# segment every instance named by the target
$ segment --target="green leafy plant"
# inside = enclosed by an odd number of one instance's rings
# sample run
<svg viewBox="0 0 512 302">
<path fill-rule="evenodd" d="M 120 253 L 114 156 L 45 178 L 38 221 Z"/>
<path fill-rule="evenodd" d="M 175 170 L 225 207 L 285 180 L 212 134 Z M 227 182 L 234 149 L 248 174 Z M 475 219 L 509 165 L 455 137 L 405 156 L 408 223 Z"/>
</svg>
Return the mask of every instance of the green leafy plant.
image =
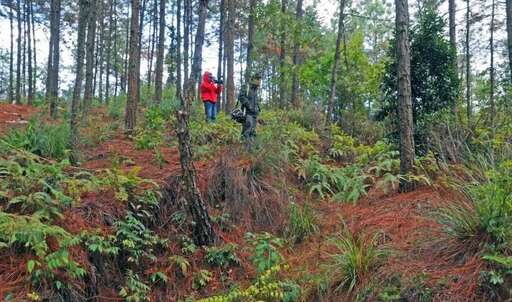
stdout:
<svg viewBox="0 0 512 302">
<path fill-rule="evenodd" d="M 141 281 L 139 276 L 132 271 L 128 269 L 125 279 L 125 284 L 119 292 L 119 295 L 127 301 L 130 302 L 137 302 L 150 301 L 149 297 L 148 295 L 151 289 L 148 285 Z"/>
<path fill-rule="evenodd" d="M 231 265 L 240 265 L 240 259 L 236 256 L 236 252 L 235 252 L 238 247 L 236 244 L 230 243 L 219 247 L 214 246 L 210 247 L 205 247 L 206 253 L 205 257 L 208 264 L 215 266 L 223 267 L 225 268 Z"/>
<path fill-rule="evenodd" d="M 194 273 L 192 279 L 192 288 L 196 290 L 201 289 L 207 286 L 212 279 L 213 277 L 212 273 L 210 271 L 201 269 L 200 271 Z"/>
<path fill-rule="evenodd" d="M 246 233 L 245 236 L 246 241 L 252 246 L 254 250 L 254 254 L 252 258 L 253 263 L 256 267 L 257 271 L 261 273 L 282 262 L 283 258 L 278 249 L 284 245 L 282 239 L 277 238 L 270 234 L 265 232 L 260 234 Z"/>
<path fill-rule="evenodd" d="M 187 276 L 188 272 L 190 268 L 190 263 L 185 257 L 177 255 L 174 255 L 169 257 L 169 261 L 172 266 L 176 266 L 179 270 L 179 271 L 183 276 Z"/>
</svg>

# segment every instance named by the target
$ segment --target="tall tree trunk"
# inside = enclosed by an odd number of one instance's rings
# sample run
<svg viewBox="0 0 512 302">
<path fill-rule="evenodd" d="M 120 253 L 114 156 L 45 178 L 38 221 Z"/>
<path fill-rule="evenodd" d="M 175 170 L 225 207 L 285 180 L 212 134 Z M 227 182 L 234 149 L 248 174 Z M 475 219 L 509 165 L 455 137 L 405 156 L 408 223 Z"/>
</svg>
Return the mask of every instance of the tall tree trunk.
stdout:
<svg viewBox="0 0 512 302">
<path fill-rule="evenodd" d="M 60 18 L 61 4 L 60 0 L 52 0 L 51 5 L 51 14 L 50 45 L 48 69 L 47 88 L 47 94 L 49 102 L 49 108 L 51 119 L 56 119 L 57 115 L 58 86 L 60 61 Z"/>
<path fill-rule="evenodd" d="M 344 11 L 346 3 L 346 0 L 340 0 L 340 9 L 338 23 L 338 30 L 334 60 L 334 63 L 332 68 L 330 90 L 328 102 L 328 107 L 326 119 L 326 125 L 329 125 L 332 119 L 333 110 L 334 106 L 334 102 L 336 91 L 336 86 L 338 70 L 339 66 L 340 56 L 341 41 L 343 37 L 344 27 Z"/>
<path fill-rule="evenodd" d="M 155 69 L 155 103 L 159 104 L 162 100 L 163 80 L 164 50 L 165 46 L 165 28 L 166 24 L 165 19 L 165 4 L 166 0 L 160 0 L 159 35 L 158 40 L 157 59 Z"/>
<path fill-rule="evenodd" d="M 225 0 L 221 0 L 220 3 L 220 9 L 219 7 L 220 12 L 219 27 L 218 55 L 218 60 L 217 79 L 221 79 L 223 75 L 223 53 L 224 35 L 225 25 L 224 27 L 225 13 Z M 219 93 L 217 97 L 217 104 L 216 102 L 217 110 L 220 111 L 221 109 L 221 105 L 222 93 Z"/>
<path fill-rule="evenodd" d="M 9 103 L 13 103 L 14 101 L 14 55 L 13 57 L 14 51 L 14 39 L 13 30 L 14 32 L 13 25 L 13 10 L 12 3 L 9 9 L 10 29 L 10 44 L 9 65 Z"/>
<path fill-rule="evenodd" d="M 105 6 L 103 0 L 99 0 L 97 4 L 98 7 L 97 10 L 99 13 L 98 22 L 97 26 L 99 26 L 101 30 L 97 30 L 97 38 L 95 56 L 95 62 L 93 86 L 93 95 L 98 95 L 99 102 L 103 102 L 102 87 L 103 67 L 104 31 L 104 12 Z"/>
<path fill-rule="evenodd" d="M 449 0 L 449 29 L 450 43 L 452 50 L 454 54 L 454 59 L 453 64 L 456 69 L 457 65 L 457 52 L 456 31 L 456 5 L 455 0 Z M 452 106 L 452 112 L 455 113 L 457 112 L 457 102 L 455 101 Z"/>
<path fill-rule="evenodd" d="M 129 62 L 128 81 L 128 97 L 126 105 L 125 118 L 125 129 L 127 133 L 132 133 L 136 124 L 136 116 L 138 103 L 139 89 L 139 82 L 138 82 L 140 71 L 140 67 L 139 62 L 140 58 L 139 49 L 140 51 L 139 30 L 140 26 L 139 22 L 140 4 L 140 0 L 131 0 L 132 8 L 130 32 Z"/>
<path fill-rule="evenodd" d="M 189 73 L 189 57 L 190 35 L 190 27 L 189 18 L 191 7 L 191 0 L 184 0 L 184 16 L 183 20 L 184 24 L 184 37 L 183 41 L 184 47 L 183 56 L 184 82 L 186 83 L 188 79 Z"/>
<path fill-rule="evenodd" d="M 26 11 L 24 7 L 22 7 L 23 25 L 23 44 L 22 49 L 23 47 L 22 54 L 22 79 L 21 83 L 22 87 L 22 95 L 24 100 L 26 100 L 27 96 L 27 72 L 26 74 L 27 68 L 27 20 Z M 26 4 L 26 0 L 24 3 Z"/>
<path fill-rule="evenodd" d="M 116 100 L 118 95 L 119 79 L 118 52 L 119 54 L 117 42 L 118 32 L 117 23 L 118 19 L 117 12 L 117 2 L 118 1 L 114 0 L 113 3 L 114 32 L 113 35 L 114 47 L 113 45 L 114 52 L 114 56 L 113 60 L 114 64 L 114 100 Z"/>
<path fill-rule="evenodd" d="M 188 125 L 189 109 L 195 97 L 196 91 L 196 81 L 200 75 L 201 70 L 202 50 L 204 39 L 204 35 L 208 1 L 206 0 L 200 0 L 198 14 L 199 18 L 195 41 L 195 48 L 191 74 L 185 85 L 185 96 L 182 100 L 181 108 L 177 113 L 180 160 L 182 171 L 182 181 L 185 194 L 185 202 L 193 221 L 193 234 L 194 242 L 198 245 L 208 245 L 212 244 L 216 241 L 217 237 L 213 229 L 207 209 L 195 182 L 195 170 L 192 160 L 193 159 L 189 129 Z"/>
<path fill-rule="evenodd" d="M 156 42 L 156 36 L 158 20 L 158 1 L 154 0 L 153 14 L 152 19 L 153 21 L 149 31 L 150 33 L 150 42 L 148 45 L 148 64 L 147 83 L 148 91 L 150 91 L 151 84 L 152 78 L 153 66 L 154 50 Z"/>
<path fill-rule="evenodd" d="M 125 41 L 124 62 L 124 73 L 122 87 L 124 93 L 127 94 L 127 89 L 128 69 L 128 56 L 129 50 L 130 30 L 131 26 L 130 21 L 131 23 L 130 16 L 130 7 L 128 4 L 127 16 L 127 20 L 126 25 L 127 23 Z"/>
<path fill-rule="evenodd" d="M 507 34 L 507 40 L 508 50 L 509 64 L 510 80 L 511 86 L 512 84 L 512 0 L 506 0 L 506 14 Z"/>
<path fill-rule="evenodd" d="M 411 89 L 410 56 L 409 31 L 409 19 L 408 4 L 407 0 L 395 0 L 396 10 L 396 34 L 398 71 L 397 69 L 398 81 L 399 117 L 400 121 L 400 175 L 406 175 L 414 170 L 415 149 L 413 135 L 413 117 L 412 112 Z M 400 180 L 400 192 L 409 192 L 414 190 L 415 186 L 414 182 L 405 179 Z"/>
<path fill-rule="evenodd" d="M 176 47 L 177 51 L 176 56 L 176 84 L 175 82 L 176 88 L 176 96 L 178 100 L 181 95 L 182 91 L 181 87 L 182 83 L 182 64 L 181 41 L 181 36 L 182 4 L 182 0 L 177 0 L 177 9 L 176 14 L 177 18 L 176 25 L 177 23 L 176 40 Z"/>
<path fill-rule="evenodd" d="M 250 0 L 249 3 L 249 9 L 248 32 L 248 36 L 247 51 L 246 64 L 245 79 L 246 83 L 248 83 L 250 79 L 252 71 L 253 50 L 254 30 L 254 22 L 255 14 L 256 0 Z"/>
<path fill-rule="evenodd" d="M 108 11 L 109 18 L 107 34 L 107 47 L 105 59 L 106 59 L 105 80 L 105 100 L 107 104 L 109 103 L 110 99 L 110 86 L 111 63 L 112 43 L 113 21 L 113 0 L 109 0 L 108 3 L 109 9 L 109 13 Z"/>
<path fill-rule="evenodd" d="M 21 5 L 20 0 L 17 0 L 17 18 L 18 26 L 17 47 L 17 68 L 16 89 L 16 99 L 15 103 L 20 105 L 21 101 L 21 62 L 22 56 L 21 58 L 22 50 L 22 42 L 21 38 L 22 34 L 21 25 L 22 20 L 21 19 Z"/>
<path fill-rule="evenodd" d="M 492 0 L 491 16 L 490 31 L 490 71 L 489 69 L 490 75 L 490 96 L 489 100 L 490 108 L 490 124 L 493 134 L 495 130 L 494 128 L 495 114 L 496 114 L 494 94 L 495 92 L 495 79 L 494 56 L 494 38 L 495 16 L 495 0 Z"/>
<path fill-rule="evenodd" d="M 281 25 L 280 48 L 279 64 L 280 64 L 279 72 L 280 72 L 279 86 L 280 94 L 279 92 L 280 98 L 280 105 L 283 109 L 286 103 L 286 81 L 285 70 L 286 48 L 286 25 L 287 23 L 285 19 L 287 8 L 288 0 L 281 0 L 281 19 L 282 17 Z"/>
<path fill-rule="evenodd" d="M 466 52 L 466 94 L 467 116 L 467 121 L 469 126 L 471 126 L 472 107 L 471 94 L 471 68 L 470 45 L 470 0 L 466 0 L 466 42 L 465 40 Z"/>
<path fill-rule="evenodd" d="M 83 105 L 83 119 L 86 120 L 88 116 L 88 113 L 92 104 L 93 92 L 93 78 L 94 56 L 96 29 L 96 17 L 97 13 L 96 9 L 97 5 L 97 0 L 90 0 L 90 8 L 92 12 L 88 14 L 88 18 L 87 23 L 88 23 L 86 43 L 86 64 L 84 96 Z"/>
<path fill-rule="evenodd" d="M 293 54 L 293 63 L 292 86 L 292 94 L 291 98 L 293 103 L 296 108 L 300 105 L 299 94 L 299 80 L 298 76 L 299 66 L 299 56 L 300 44 L 299 40 L 301 39 L 301 27 L 300 22 L 302 21 L 303 11 L 303 0 L 297 0 L 296 17 L 296 21 L 298 25 L 297 31 L 295 37 L 294 47 Z"/>
<path fill-rule="evenodd" d="M 78 115 L 82 85 L 85 45 L 87 23 L 89 18 L 89 14 L 93 12 L 90 9 L 90 0 L 80 0 L 80 8 L 78 26 L 77 40 L 75 72 L 75 81 L 71 106 L 70 129 L 70 145 L 71 147 L 70 160 L 73 165 L 77 164 L 78 158 L 79 135 L 78 122 Z"/>
<path fill-rule="evenodd" d="M 138 82 L 137 99 L 140 100 L 140 90 L 141 84 L 140 69 L 142 50 L 143 44 L 143 39 L 144 25 L 146 6 L 149 0 L 142 0 L 142 5 L 140 9 L 139 24 L 139 47 L 138 54 L 139 56 L 137 62 L 137 69 L 139 73 Z"/>
<path fill-rule="evenodd" d="M 235 5 L 234 0 L 225 0 L 227 5 L 227 19 L 225 35 L 225 49 L 227 69 L 226 80 L 226 112 L 230 112 L 233 108 L 235 103 L 235 94 L 234 71 L 234 36 L 235 14 Z"/>
<path fill-rule="evenodd" d="M 33 5 L 33 1 L 29 1 L 32 29 L 32 36 L 33 42 L 32 46 L 33 50 L 33 80 L 32 84 L 34 95 L 37 91 L 37 49 L 36 42 L 35 27 L 34 14 Z"/>
<path fill-rule="evenodd" d="M 31 18 L 30 9 L 31 3 L 25 2 L 26 19 L 27 37 L 27 62 L 28 84 L 28 90 L 27 103 L 32 106 L 34 96 L 33 85 L 33 80 L 32 57 L 33 59 L 32 52 L 32 40 L 31 33 L 32 35 L 31 22 Z"/>
</svg>

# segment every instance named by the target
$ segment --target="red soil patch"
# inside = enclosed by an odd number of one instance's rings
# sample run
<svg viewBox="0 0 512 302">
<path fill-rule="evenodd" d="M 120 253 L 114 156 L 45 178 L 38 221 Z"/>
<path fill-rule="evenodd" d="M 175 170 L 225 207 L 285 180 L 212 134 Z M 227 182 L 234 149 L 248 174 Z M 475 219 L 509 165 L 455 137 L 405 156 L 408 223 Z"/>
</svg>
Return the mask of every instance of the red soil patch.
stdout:
<svg viewBox="0 0 512 302">
<path fill-rule="evenodd" d="M 31 116 L 38 112 L 38 109 L 30 106 L 24 105 L 19 105 L 0 103 L 0 134 L 5 132 L 9 129 L 13 127 L 25 125 L 27 123 Z"/>
</svg>

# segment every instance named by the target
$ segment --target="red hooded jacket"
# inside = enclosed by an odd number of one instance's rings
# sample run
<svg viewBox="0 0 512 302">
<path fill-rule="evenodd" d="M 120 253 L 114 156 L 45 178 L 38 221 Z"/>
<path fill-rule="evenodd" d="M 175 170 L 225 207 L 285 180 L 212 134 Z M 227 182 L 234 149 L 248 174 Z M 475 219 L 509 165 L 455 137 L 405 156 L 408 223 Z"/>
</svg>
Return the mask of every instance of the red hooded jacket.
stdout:
<svg viewBox="0 0 512 302">
<path fill-rule="evenodd" d="M 206 71 L 203 75 L 203 78 L 200 87 L 201 100 L 204 102 L 209 101 L 213 103 L 216 103 L 218 94 L 222 91 L 222 85 L 215 85 L 215 84 L 210 78 L 210 73 Z"/>
</svg>

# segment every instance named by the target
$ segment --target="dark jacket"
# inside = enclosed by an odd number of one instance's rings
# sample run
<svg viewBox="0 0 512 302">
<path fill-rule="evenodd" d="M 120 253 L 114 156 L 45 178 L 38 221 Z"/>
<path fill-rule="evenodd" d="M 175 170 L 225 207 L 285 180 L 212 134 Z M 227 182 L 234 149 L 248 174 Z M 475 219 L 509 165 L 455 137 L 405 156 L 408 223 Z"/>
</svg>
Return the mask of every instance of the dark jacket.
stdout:
<svg viewBox="0 0 512 302">
<path fill-rule="evenodd" d="M 245 109 L 246 113 L 247 114 L 256 116 L 259 114 L 260 110 L 259 102 L 258 89 L 255 87 L 251 87 L 248 94 L 247 95 L 244 93 L 239 96 L 239 99 L 242 106 L 242 109 Z"/>
</svg>

